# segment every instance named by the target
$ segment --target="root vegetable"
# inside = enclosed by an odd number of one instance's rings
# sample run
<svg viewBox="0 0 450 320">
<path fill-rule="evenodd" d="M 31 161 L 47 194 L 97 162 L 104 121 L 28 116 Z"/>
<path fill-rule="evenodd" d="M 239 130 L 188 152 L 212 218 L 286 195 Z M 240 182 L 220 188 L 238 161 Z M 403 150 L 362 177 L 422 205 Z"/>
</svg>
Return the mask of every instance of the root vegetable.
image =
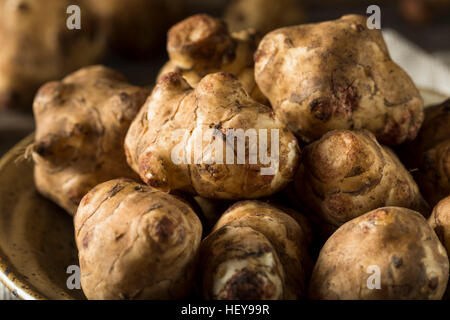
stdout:
<svg viewBox="0 0 450 320">
<path fill-rule="evenodd" d="M 436 235 L 420 214 L 408 209 L 396 207 L 387 207 L 374 210 L 348 222 L 339 228 L 327 241 L 321 251 L 310 282 L 309 299 L 367 300 L 372 299 L 428 299 L 433 300 L 442 298 L 448 282 L 449 262 L 445 249 L 439 241 Z"/>
<path fill-rule="evenodd" d="M 418 187 L 409 173 L 391 150 L 380 145 L 369 131 L 336 130 L 326 134 L 319 140 L 307 146 L 304 150 L 301 164 L 295 178 L 295 184 L 296 194 L 305 205 L 311 210 L 311 214 L 320 222 L 328 225 L 327 230 L 331 226 L 335 229 L 346 222 L 376 208 L 387 206 L 400 206 L 419 211 L 424 215 L 429 215 L 428 206 L 421 196 Z"/>
<path fill-rule="evenodd" d="M 84 197 L 74 218 L 76 241 L 79 252 L 82 288 L 87 298 L 92 299 L 177 299 L 185 297 L 191 290 L 199 245 L 201 240 L 202 229 L 200 221 L 189 205 L 185 202 L 173 196 L 125 179 L 119 179 L 106 182 L 97 186 Z"/>
<path fill-rule="evenodd" d="M 270 205 L 257 201 L 242 201 L 229 208 L 219 220 L 211 233 L 201 244 L 200 272 L 202 279 L 203 296 L 207 299 L 218 299 L 222 300 L 235 299 L 298 299 L 305 295 L 306 283 L 310 267 L 308 249 L 310 238 L 310 229 L 303 219 L 301 225 L 285 212 Z"/>
<path fill-rule="evenodd" d="M 210 74 L 203 78 L 195 89 L 191 88 L 181 75 L 176 73 L 170 73 L 161 79 L 130 128 L 125 141 L 125 147 L 128 162 L 133 169 L 140 174 L 141 179 L 149 185 L 164 190 L 179 190 L 214 199 L 251 199 L 263 197 L 278 192 L 292 179 L 298 163 L 299 149 L 296 139 L 277 118 L 269 107 L 260 104 L 251 99 L 237 79 L 233 75 L 225 73 Z M 265 153 L 269 158 L 265 165 L 261 158 Z M 267 145 L 261 142 L 267 137 Z M 254 138 L 245 138 L 246 133 Z"/>
<path fill-rule="evenodd" d="M 450 258 L 450 195 L 440 201 L 435 207 L 428 221 L 430 225 L 433 229 L 437 235 L 443 245 L 447 249 L 447 254 Z M 448 285 L 447 290 L 444 296 L 443 300 L 450 300 L 450 285 Z"/>
<path fill-rule="evenodd" d="M 443 199 L 435 206 L 431 215 L 428 221 L 430 225 L 436 233 L 442 243 L 446 249 L 449 256 L 450 256 L 450 196 Z"/>
<path fill-rule="evenodd" d="M 48 83 L 39 90 L 34 101 L 34 113 L 36 121 L 35 143 L 30 148 L 35 165 L 35 182 L 38 190 L 73 215 L 81 199 L 88 191 L 98 184 L 118 177 L 139 178 L 127 165 L 123 144 L 127 130 L 149 93 L 147 90 L 128 84 L 121 74 L 101 66 L 83 68 L 61 80 Z"/>
<path fill-rule="evenodd" d="M 298 137 L 308 142 L 318 139 L 327 132 L 336 129 L 366 129 L 374 133 L 380 143 L 391 145 L 396 145 L 415 138 L 423 120 L 423 100 L 411 79 L 399 66 L 392 61 L 380 30 L 369 30 L 366 26 L 366 17 L 349 15 L 333 21 L 282 28 L 267 34 L 260 43 L 255 56 L 255 79 L 262 92 L 270 101 L 277 114 Z"/>
<path fill-rule="evenodd" d="M 83 66 L 95 63 L 102 55 L 106 46 L 106 35 L 93 16 L 89 11 L 82 11 L 82 30 L 69 30 L 65 23 L 68 18 L 66 10 L 71 4 L 79 4 L 78 1 L 62 0 L 47 0 L 43 1 L 25 0 L 0 0 L 0 41 L 1 45 L 0 64 L 0 108 L 15 108 L 30 109 L 35 91 L 45 82 L 60 78 L 73 71 Z"/>
<path fill-rule="evenodd" d="M 410 170 L 411 169 L 426 200 L 433 206 L 443 198 L 450 194 L 450 129 L 449 125 L 450 121 L 450 99 L 441 104 L 426 108 L 425 111 L 425 119 L 422 127 L 416 139 L 400 149 L 400 156 Z"/>
<path fill-rule="evenodd" d="M 250 30 L 230 34 L 226 25 L 223 21 L 207 15 L 199 14 L 190 17 L 180 22 L 171 28 L 168 33 L 167 48 L 170 60 L 162 69 L 159 74 L 158 79 L 170 72 L 180 72 L 191 87 L 195 87 L 205 75 L 221 71 L 231 73 L 237 76 L 248 93 L 256 100 L 262 103 L 267 103 L 267 99 L 261 93 L 254 80 L 253 57 L 258 41 L 256 34 Z"/>
<path fill-rule="evenodd" d="M 215 199 L 209 199 L 198 196 L 193 197 L 196 204 L 200 209 L 199 212 L 200 212 L 199 217 L 202 222 L 205 232 L 209 233 L 219 219 L 222 214 L 233 202 L 231 201 L 223 201 Z"/>
</svg>

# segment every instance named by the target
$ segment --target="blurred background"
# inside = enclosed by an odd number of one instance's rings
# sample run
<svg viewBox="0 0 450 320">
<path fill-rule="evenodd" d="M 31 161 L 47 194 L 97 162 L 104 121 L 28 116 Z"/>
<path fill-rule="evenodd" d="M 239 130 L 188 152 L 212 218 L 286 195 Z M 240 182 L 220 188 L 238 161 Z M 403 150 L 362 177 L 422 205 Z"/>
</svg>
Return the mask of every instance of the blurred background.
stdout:
<svg viewBox="0 0 450 320">
<path fill-rule="evenodd" d="M 249 27 L 255 28 L 262 34 L 282 26 L 336 19 L 345 14 L 353 13 L 365 15 L 368 5 L 375 4 L 381 8 L 381 23 L 383 29 L 395 30 L 394 35 L 390 34 L 390 42 L 396 44 L 401 34 L 409 48 L 397 56 L 400 61 L 405 57 L 409 64 L 416 64 L 421 59 L 432 59 L 442 66 L 450 67 L 450 0 L 399 0 L 381 1 L 347 0 L 156 0 L 0 0 L 0 156 L 21 139 L 33 131 L 32 100 L 37 89 L 45 82 L 62 78 L 67 74 L 85 65 L 101 63 L 123 72 L 132 83 L 151 87 L 160 68 L 167 60 L 165 41 L 167 29 L 176 22 L 194 13 L 205 13 L 224 18 L 231 30 L 236 31 Z M 79 4 L 82 14 L 82 29 L 78 31 L 68 31 L 65 23 L 68 16 L 65 11 L 69 4 Z M 408 61 L 408 56 L 415 52 L 415 60 Z"/>
</svg>

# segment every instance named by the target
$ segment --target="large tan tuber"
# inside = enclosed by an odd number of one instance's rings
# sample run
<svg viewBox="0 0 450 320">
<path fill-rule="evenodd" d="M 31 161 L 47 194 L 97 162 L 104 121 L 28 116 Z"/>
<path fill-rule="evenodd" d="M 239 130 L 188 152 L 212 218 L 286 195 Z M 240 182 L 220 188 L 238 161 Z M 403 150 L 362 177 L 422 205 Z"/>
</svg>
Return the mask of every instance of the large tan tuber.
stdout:
<svg viewBox="0 0 450 320">
<path fill-rule="evenodd" d="M 304 150 L 301 164 L 295 178 L 295 194 L 310 210 L 312 215 L 322 224 L 327 224 L 331 231 L 346 222 L 376 208 L 387 206 L 399 206 L 408 208 L 418 211 L 424 215 L 429 215 L 428 206 L 421 196 L 418 187 L 409 173 L 391 150 L 379 144 L 372 133 L 365 131 L 334 130 L 326 134 L 319 140 L 307 146 Z"/>
<path fill-rule="evenodd" d="M 434 208 L 432 213 L 428 220 L 430 225 L 436 233 L 442 243 L 446 249 L 449 256 L 450 256 L 450 195 L 440 201 Z"/>
<path fill-rule="evenodd" d="M 447 285 L 449 274 L 449 260 L 446 252 L 436 235 L 423 217 L 418 213 L 408 209 L 396 207 L 386 207 L 374 210 L 348 222 L 342 226 L 330 237 L 321 250 L 310 281 L 309 294 L 309 299 L 359 300 L 427 299 L 434 300 L 442 298 Z"/>
<path fill-rule="evenodd" d="M 441 104 L 426 108 L 425 111 L 425 119 L 422 127 L 416 139 L 401 149 L 400 156 L 409 169 L 411 169 L 425 198 L 433 206 L 443 198 L 450 194 L 450 99 Z"/>
<path fill-rule="evenodd" d="M 80 5 L 80 1 L 62 0 L 47 0 L 43 1 L 23 0 L 0 0 L 0 42 L 1 46 L 0 61 L 0 108 L 14 108 L 31 109 L 33 97 L 37 89 L 47 81 L 58 79 L 79 68 L 96 62 L 102 55 L 106 46 L 106 34 L 89 11 L 82 11 L 82 30 L 69 30 L 65 22 L 70 16 L 65 12 L 70 5 Z"/>
<path fill-rule="evenodd" d="M 295 138 L 278 119 L 270 108 L 254 101 L 246 92 L 239 81 L 232 74 L 222 73 L 210 74 L 203 78 L 193 90 L 179 73 L 169 73 L 161 79 L 129 129 L 125 142 L 125 148 L 128 162 L 146 184 L 166 191 L 179 190 L 214 199 L 246 199 L 259 198 L 276 193 L 292 179 L 298 163 L 299 147 Z M 263 155 L 268 155 L 267 161 L 261 161 Z M 253 138 L 246 138 L 246 133 L 253 134 Z"/>
<path fill-rule="evenodd" d="M 308 252 L 308 248 L 311 238 L 309 227 L 305 220 L 295 219 L 284 211 L 265 203 L 257 201 L 244 201 L 235 204 L 226 211 L 216 224 L 212 232 L 201 244 L 201 254 L 199 270 L 202 282 L 203 297 L 207 299 L 232 300 L 237 299 L 241 300 L 248 299 L 254 300 L 267 299 L 298 299 L 305 296 L 311 261 Z"/>
<path fill-rule="evenodd" d="M 170 72 L 180 72 L 191 86 L 195 87 L 205 75 L 221 71 L 231 73 L 237 76 L 246 90 L 253 98 L 262 103 L 267 103 L 267 99 L 261 93 L 254 80 L 254 68 L 253 56 L 258 43 L 258 38 L 252 29 L 230 34 L 227 26 L 222 20 L 203 14 L 198 14 L 185 19 L 172 27 L 168 32 L 167 49 L 170 59 L 159 73 L 158 79 Z"/>
<path fill-rule="evenodd" d="M 185 297 L 191 290 L 199 245 L 201 240 L 202 228 L 200 221 L 189 205 L 173 196 L 125 179 L 120 179 L 107 182 L 97 186 L 84 197 L 74 218 L 76 241 L 79 252 L 82 290 L 88 299 L 177 299 Z"/>
<path fill-rule="evenodd" d="M 318 139 L 325 133 L 334 129 L 366 129 L 374 133 L 380 143 L 391 145 L 396 145 L 415 138 L 423 120 L 423 100 L 411 79 L 399 66 L 392 61 L 380 30 L 369 30 L 366 26 L 366 17 L 349 15 L 333 21 L 282 28 L 267 34 L 260 43 L 255 56 L 255 79 L 264 95 L 268 98 L 277 114 L 298 137 L 308 142 Z"/>
<path fill-rule="evenodd" d="M 440 201 L 434 208 L 432 213 L 428 221 L 430 226 L 431 226 L 437 235 L 443 245 L 447 249 L 447 254 L 450 258 L 450 195 Z M 448 285 L 447 290 L 444 296 L 443 300 L 450 300 L 450 285 Z"/>
<path fill-rule="evenodd" d="M 35 182 L 38 190 L 73 215 L 81 199 L 90 189 L 102 182 L 121 177 L 138 178 L 136 174 L 128 167 L 123 146 L 126 133 L 130 125 L 149 93 L 147 90 L 129 84 L 121 74 L 101 66 L 83 68 L 61 80 L 48 83 L 39 90 L 34 101 L 34 112 L 36 123 L 35 142 L 30 148 L 35 165 Z"/>
</svg>

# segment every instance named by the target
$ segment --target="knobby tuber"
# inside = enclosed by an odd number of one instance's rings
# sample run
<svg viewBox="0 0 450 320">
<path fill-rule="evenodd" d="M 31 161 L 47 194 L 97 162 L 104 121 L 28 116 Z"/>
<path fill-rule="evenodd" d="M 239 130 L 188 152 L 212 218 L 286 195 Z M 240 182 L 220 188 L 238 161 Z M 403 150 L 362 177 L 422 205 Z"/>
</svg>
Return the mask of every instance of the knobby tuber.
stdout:
<svg viewBox="0 0 450 320">
<path fill-rule="evenodd" d="M 313 272 L 309 289 L 309 299 L 358 300 L 381 299 L 391 300 L 396 299 L 441 299 L 445 291 L 449 275 L 449 260 L 446 252 L 436 235 L 423 217 L 418 213 L 408 209 L 397 207 L 384 207 L 369 212 L 344 224 L 328 239 L 321 251 Z"/>
<path fill-rule="evenodd" d="M 265 203 L 257 201 L 243 201 L 235 204 L 227 210 L 219 220 L 211 233 L 201 244 L 199 272 L 201 276 L 203 298 L 224 300 L 247 299 L 256 300 L 265 299 L 298 299 L 305 296 L 308 276 L 310 272 L 311 264 L 308 249 L 311 238 L 309 226 L 304 219 L 295 219 L 284 211 Z"/>
<path fill-rule="evenodd" d="M 30 109 L 35 91 L 45 82 L 60 78 L 79 68 L 96 62 L 103 54 L 106 44 L 106 34 L 89 11 L 83 11 L 82 20 L 82 30 L 69 30 L 66 24 L 68 17 L 66 10 L 71 4 L 80 4 L 79 1 L 63 0 L 47 0 L 43 1 L 23 0 L 0 0 L 0 41 L 1 45 L 0 64 L 0 108 L 13 108 Z"/>
<path fill-rule="evenodd" d="M 221 199 L 252 199 L 274 194 L 286 185 L 292 178 L 298 163 L 299 149 L 296 139 L 278 119 L 270 108 L 254 101 L 246 92 L 240 83 L 233 75 L 225 73 L 209 74 L 201 80 L 195 89 L 191 88 L 179 73 L 169 73 L 161 79 L 129 129 L 125 142 L 125 148 L 128 162 L 146 184 L 166 191 L 181 190 L 208 198 Z"/>
<path fill-rule="evenodd" d="M 246 30 L 230 34 L 226 24 L 221 20 L 207 15 L 199 14 L 190 17 L 180 22 L 171 28 L 168 33 L 167 48 L 170 60 L 160 71 L 158 79 L 170 72 L 180 72 L 189 84 L 195 87 L 202 78 L 208 74 L 221 71 L 231 73 L 237 76 L 248 93 L 258 102 L 267 103 L 267 99 L 262 94 L 254 80 L 254 68 L 253 56 L 258 43 L 258 38 L 253 30 Z"/>
<path fill-rule="evenodd" d="M 449 256 L 450 256 L 450 196 L 443 199 L 435 206 L 431 215 L 428 220 L 430 225 L 436 233 L 442 243 L 446 249 Z"/>
<path fill-rule="evenodd" d="M 400 157 L 408 168 L 411 169 L 426 200 L 433 206 L 443 198 L 450 194 L 450 99 L 441 104 L 426 108 L 425 111 L 425 119 L 423 124 L 416 139 L 400 149 Z"/>
<path fill-rule="evenodd" d="M 123 144 L 127 130 L 149 93 L 147 90 L 129 84 L 121 74 L 101 66 L 92 66 L 80 70 L 59 81 L 50 82 L 39 89 L 34 101 L 34 112 L 36 123 L 35 142 L 29 149 L 35 164 L 35 181 L 38 191 L 55 202 L 71 214 L 74 214 L 81 199 L 88 191 L 98 184 L 116 178 L 125 177 L 138 179 L 138 177 L 127 165 Z"/>
<path fill-rule="evenodd" d="M 429 209 L 412 177 L 391 150 L 379 144 L 373 134 L 365 130 L 358 131 L 336 130 L 327 133 L 319 140 L 304 148 L 301 164 L 295 178 L 295 194 L 310 210 L 312 216 L 322 224 L 324 223 L 330 225 L 335 229 L 344 223 L 369 211 L 383 206 L 399 206 L 408 208 L 418 211 L 424 215 L 429 215 Z"/>
<path fill-rule="evenodd" d="M 369 30 L 366 26 L 366 17 L 349 15 L 334 21 L 288 27 L 276 30 L 266 35 L 260 43 L 255 56 L 255 79 L 264 95 L 268 98 L 277 114 L 298 137 L 308 142 L 318 139 L 325 133 L 334 129 L 367 129 L 374 133 L 380 143 L 391 145 L 396 145 L 415 138 L 423 120 L 423 100 L 411 79 L 399 66 L 392 61 L 380 30 Z"/>
<path fill-rule="evenodd" d="M 79 253 L 82 289 L 88 299 L 179 299 L 185 297 L 191 290 L 202 232 L 202 226 L 197 216 L 186 202 L 176 197 L 126 179 L 119 179 L 106 182 L 97 186 L 84 197 L 74 218 L 76 241 Z"/>
</svg>

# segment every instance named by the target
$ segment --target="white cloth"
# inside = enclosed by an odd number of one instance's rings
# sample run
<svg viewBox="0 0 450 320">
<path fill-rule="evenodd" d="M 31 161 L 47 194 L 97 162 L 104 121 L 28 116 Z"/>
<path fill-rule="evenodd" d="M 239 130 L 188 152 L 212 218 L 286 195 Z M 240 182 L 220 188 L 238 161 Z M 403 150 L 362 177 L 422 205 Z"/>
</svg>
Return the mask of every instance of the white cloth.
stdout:
<svg viewBox="0 0 450 320">
<path fill-rule="evenodd" d="M 12 296 L 11 292 L 7 289 L 0 283 L 0 300 L 17 300 L 17 299 L 13 294 Z"/>
<path fill-rule="evenodd" d="M 403 68 L 411 77 L 418 87 L 432 90 L 450 96 L 450 68 L 444 61 L 444 57 L 447 57 L 447 62 L 450 53 L 439 53 L 439 55 L 432 55 L 428 54 L 422 49 L 404 38 L 395 31 L 390 29 L 382 31 L 393 60 Z"/>
<path fill-rule="evenodd" d="M 409 74 L 418 87 L 430 89 L 444 94 L 450 96 L 450 53 L 446 52 L 433 55 L 428 54 L 422 49 L 410 42 L 393 30 L 384 30 L 383 33 L 392 58 L 395 61 Z M 16 299 L 9 291 L 0 284 L 0 300 Z M 444 61 L 448 63 L 447 65 Z"/>
</svg>

